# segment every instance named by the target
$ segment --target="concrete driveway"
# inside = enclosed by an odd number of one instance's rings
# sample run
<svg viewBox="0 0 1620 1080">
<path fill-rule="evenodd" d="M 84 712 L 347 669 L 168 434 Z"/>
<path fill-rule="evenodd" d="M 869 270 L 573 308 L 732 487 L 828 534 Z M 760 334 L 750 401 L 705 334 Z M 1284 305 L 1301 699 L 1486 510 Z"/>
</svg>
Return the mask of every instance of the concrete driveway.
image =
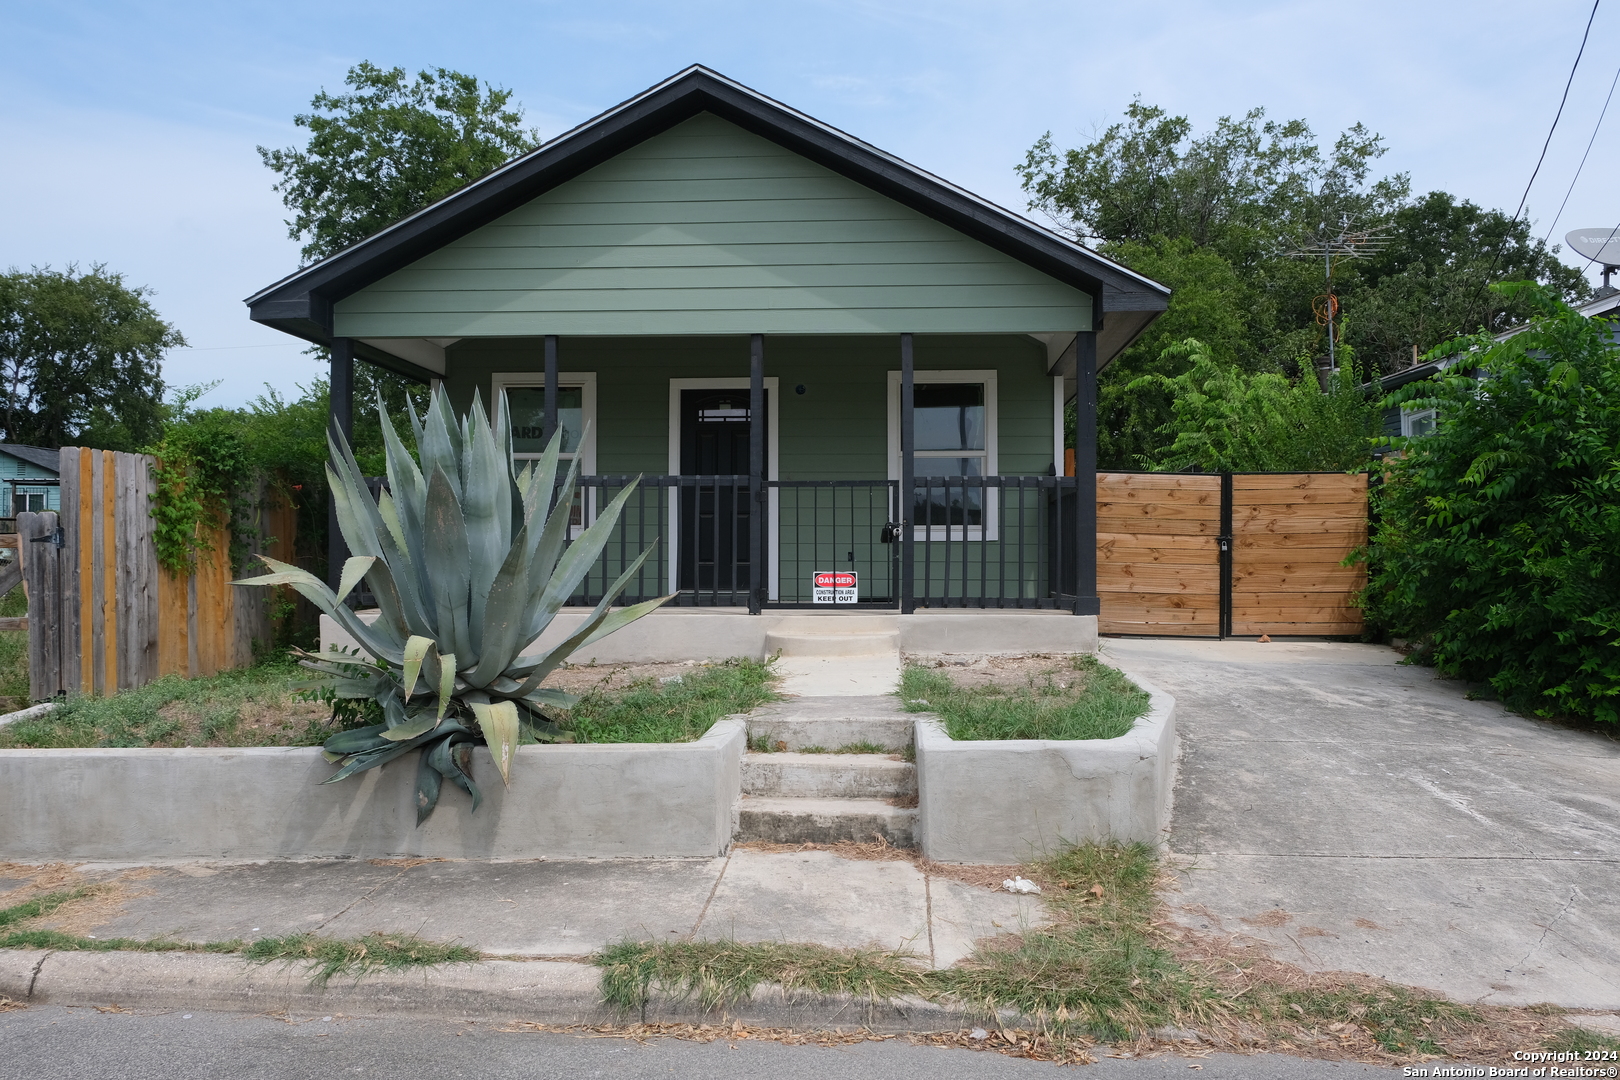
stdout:
<svg viewBox="0 0 1620 1080">
<path fill-rule="evenodd" d="M 1399 654 L 1385 647 L 1336 643 L 1104 639 L 1103 656 L 1124 670 L 1155 683 L 1175 696 L 1182 755 L 1170 841 L 1181 889 L 1171 900 L 1176 917 L 1189 926 L 1249 935 L 1270 944 L 1274 956 L 1314 970 L 1349 970 L 1437 990 L 1461 1000 L 1505 1004 L 1552 1002 L 1571 1008 L 1620 1009 L 1620 731 L 1599 735 L 1517 717 L 1493 703 L 1467 700 L 1464 684 L 1437 680 L 1430 669 L 1398 666 Z"/>
</svg>

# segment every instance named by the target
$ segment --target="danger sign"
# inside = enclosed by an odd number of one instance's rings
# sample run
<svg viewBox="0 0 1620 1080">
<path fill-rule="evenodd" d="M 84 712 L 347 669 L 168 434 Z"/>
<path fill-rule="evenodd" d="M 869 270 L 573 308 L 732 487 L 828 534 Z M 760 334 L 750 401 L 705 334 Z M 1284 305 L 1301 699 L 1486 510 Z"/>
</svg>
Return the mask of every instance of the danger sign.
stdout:
<svg viewBox="0 0 1620 1080">
<path fill-rule="evenodd" d="M 835 572 L 814 572 L 813 577 L 813 604 L 854 604 L 858 602 L 858 574 L 853 571 L 837 571 Z"/>
</svg>

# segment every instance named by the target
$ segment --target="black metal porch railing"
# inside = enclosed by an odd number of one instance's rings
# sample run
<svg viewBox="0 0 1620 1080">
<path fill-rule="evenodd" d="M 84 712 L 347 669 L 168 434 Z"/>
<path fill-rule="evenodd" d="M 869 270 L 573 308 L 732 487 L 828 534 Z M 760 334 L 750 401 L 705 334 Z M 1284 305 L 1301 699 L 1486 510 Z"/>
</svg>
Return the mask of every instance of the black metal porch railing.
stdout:
<svg viewBox="0 0 1620 1080">
<path fill-rule="evenodd" d="M 1075 602 L 1075 478 L 1052 476 L 987 476 L 983 477 L 917 477 L 911 519 L 914 605 L 919 608 L 960 607 L 980 608 L 1073 609 Z"/>
<path fill-rule="evenodd" d="M 761 600 L 764 607 L 822 609 L 827 605 L 815 602 L 816 574 L 853 573 L 853 601 L 833 604 L 838 608 L 896 608 L 900 602 L 900 546 L 890 525 L 898 519 L 899 481 L 884 480 L 803 480 L 767 482 L 769 510 L 776 523 L 774 548 L 776 575 L 774 594 Z"/>
<path fill-rule="evenodd" d="M 591 606 L 644 549 L 653 551 L 618 601 L 627 605 L 674 591 L 679 605 L 824 609 L 814 598 L 815 574 L 854 572 L 855 602 L 832 605 L 843 610 L 899 609 L 908 599 L 901 568 L 904 544 L 911 543 L 910 603 L 919 608 L 1074 608 L 1076 480 L 1051 476 L 918 477 L 908 526 L 900 526 L 900 484 L 892 480 L 817 480 L 769 481 L 756 493 L 748 476 L 655 476 L 642 476 L 607 544 L 569 604 Z M 627 476 L 581 477 L 573 516 L 578 529 L 636 478 Z M 752 551 L 752 514 L 762 514 L 763 552 Z"/>
<path fill-rule="evenodd" d="M 575 497 L 574 533 L 595 520 L 597 512 L 633 482 L 637 482 L 605 547 L 568 604 L 594 606 L 612 583 L 647 549 L 653 550 L 616 602 L 631 605 L 675 591 L 675 604 L 691 606 L 747 606 L 755 575 L 750 541 L 751 479 L 747 476 L 580 476 Z"/>
</svg>

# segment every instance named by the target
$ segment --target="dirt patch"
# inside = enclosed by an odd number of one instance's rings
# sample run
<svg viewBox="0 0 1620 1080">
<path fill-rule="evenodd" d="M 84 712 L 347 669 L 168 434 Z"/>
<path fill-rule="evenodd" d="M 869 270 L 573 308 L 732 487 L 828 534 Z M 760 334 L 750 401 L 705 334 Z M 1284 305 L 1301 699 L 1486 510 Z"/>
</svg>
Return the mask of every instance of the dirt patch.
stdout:
<svg viewBox="0 0 1620 1080">
<path fill-rule="evenodd" d="M 600 665 L 591 664 L 565 665 L 547 678 L 545 686 L 581 695 L 594 690 L 618 690 L 642 681 L 663 682 L 674 681 L 686 674 L 710 666 L 698 661 Z"/>
<path fill-rule="evenodd" d="M 1292 914 L 1279 908 L 1266 911 L 1254 916 L 1243 917 L 1241 921 L 1250 925 L 1264 927 L 1276 927 L 1283 926 L 1292 920 Z"/>
<path fill-rule="evenodd" d="M 135 884 L 164 871 L 153 867 L 142 867 L 107 875 L 86 875 L 70 864 L 56 863 L 33 866 L 0 862 L 0 878 L 21 883 L 0 895 L 0 908 L 11 907 L 50 893 L 84 888 L 84 894 L 53 909 L 46 915 L 26 921 L 17 928 L 56 930 L 82 936 L 118 916 L 127 900 L 150 893 Z"/>
<path fill-rule="evenodd" d="M 169 702 L 157 711 L 160 717 L 180 726 L 159 740 L 154 740 L 153 745 L 178 747 L 295 745 L 312 724 L 322 724 L 331 714 L 330 707 L 321 702 L 304 700 L 293 693 L 266 696 L 245 702 L 237 709 L 234 721 L 224 720 L 206 710 L 182 701 Z"/>
<path fill-rule="evenodd" d="M 540 1032 L 566 1034 L 582 1038 L 620 1039 L 644 1044 L 657 1038 L 709 1043 L 725 1040 L 734 1050 L 738 1042 L 750 1040 L 775 1042 L 787 1045 L 836 1047 L 868 1042 L 905 1041 L 912 1044 L 998 1052 L 1008 1056 L 1072 1064 L 1091 1064 L 1095 1059 L 1086 1051 L 1095 1044 L 1089 1040 L 1073 1036 L 1059 1042 L 1042 1033 L 1018 1029 L 964 1029 L 959 1031 L 897 1034 L 881 1033 L 864 1028 L 842 1029 L 831 1031 L 746 1026 L 740 1020 L 727 1024 L 654 1024 L 554 1025 L 519 1020 L 497 1030 L 503 1032 Z"/>
<path fill-rule="evenodd" d="M 1067 654 L 1035 654 L 1019 656 L 989 656 L 969 654 L 903 656 L 904 664 L 941 669 L 947 672 L 953 682 L 964 689 L 991 686 L 1013 689 L 1045 684 L 1049 679 L 1065 689 L 1077 689 L 1085 684 L 1086 673 L 1074 667 L 1080 658 Z"/>
</svg>

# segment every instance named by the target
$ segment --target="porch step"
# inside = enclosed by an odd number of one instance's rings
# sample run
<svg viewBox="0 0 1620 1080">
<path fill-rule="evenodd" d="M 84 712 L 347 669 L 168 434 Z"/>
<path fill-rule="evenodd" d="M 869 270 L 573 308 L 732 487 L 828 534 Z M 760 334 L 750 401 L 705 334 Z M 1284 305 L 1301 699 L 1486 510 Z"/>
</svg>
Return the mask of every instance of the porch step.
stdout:
<svg viewBox="0 0 1620 1080">
<path fill-rule="evenodd" d="M 765 651 L 767 655 L 779 653 L 784 657 L 830 657 L 897 656 L 899 648 L 899 631 L 846 630 L 809 631 L 774 629 L 765 634 Z"/>
<path fill-rule="evenodd" d="M 831 749 L 862 742 L 878 745 L 897 753 L 912 745 L 915 718 L 901 710 L 899 700 L 890 694 L 836 697 L 792 699 L 774 703 L 756 711 L 748 717 L 749 742 L 774 748 L 779 742 L 786 751 L 796 751 L 808 746 Z"/>
<path fill-rule="evenodd" d="M 776 843 L 809 843 L 870 842 L 879 837 L 895 847 L 914 847 L 916 842 L 917 810 L 896 807 L 877 799 L 826 799 L 755 797 L 745 796 L 741 802 L 737 840 Z"/>
<path fill-rule="evenodd" d="M 746 754 L 742 763 L 742 790 L 744 795 L 777 798 L 840 799 L 875 799 L 904 798 L 917 792 L 915 765 L 900 759 L 898 755 L 868 754 L 810 754 L 781 752 Z"/>
</svg>

